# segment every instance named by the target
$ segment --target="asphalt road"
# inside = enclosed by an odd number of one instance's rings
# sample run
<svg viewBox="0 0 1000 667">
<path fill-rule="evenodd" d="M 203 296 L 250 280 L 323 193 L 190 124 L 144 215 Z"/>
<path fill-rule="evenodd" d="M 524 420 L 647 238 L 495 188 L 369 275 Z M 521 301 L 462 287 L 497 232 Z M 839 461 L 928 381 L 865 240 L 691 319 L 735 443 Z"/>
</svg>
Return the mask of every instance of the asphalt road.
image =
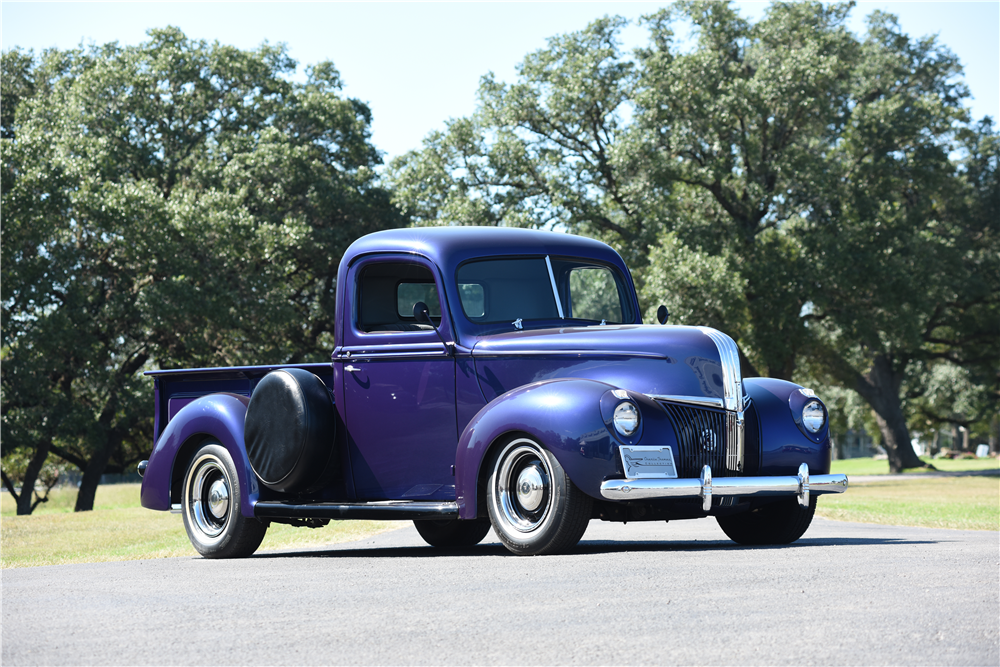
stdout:
<svg viewBox="0 0 1000 667">
<path fill-rule="evenodd" d="M 423 546 L 411 525 L 367 540 L 310 551 L 264 553 L 238 562 L 189 558 L 7 570 L 2 571 L 2 665 L 127 664 L 215 665 L 262 664 L 673 664 L 1000 665 L 1000 534 L 852 524 L 817 519 L 805 537 L 787 548 L 743 548 L 728 542 L 712 520 L 626 525 L 593 522 L 576 552 L 564 556 L 512 557 L 493 540 L 465 553 L 442 553 Z"/>
</svg>

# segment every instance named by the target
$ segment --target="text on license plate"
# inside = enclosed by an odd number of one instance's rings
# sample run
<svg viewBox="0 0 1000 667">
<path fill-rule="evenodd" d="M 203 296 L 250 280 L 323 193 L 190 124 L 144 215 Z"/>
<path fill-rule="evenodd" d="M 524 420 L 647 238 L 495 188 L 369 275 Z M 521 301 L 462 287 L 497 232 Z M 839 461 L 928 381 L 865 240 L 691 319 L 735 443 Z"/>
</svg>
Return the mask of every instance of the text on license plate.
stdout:
<svg viewBox="0 0 1000 667">
<path fill-rule="evenodd" d="M 619 449 L 624 467 L 625 475 L 627 479 L 650 478 L 677 478 L 677 474 L 671 448 L 667 446 L 632 446 L 622 445 Z"/>
</svg>

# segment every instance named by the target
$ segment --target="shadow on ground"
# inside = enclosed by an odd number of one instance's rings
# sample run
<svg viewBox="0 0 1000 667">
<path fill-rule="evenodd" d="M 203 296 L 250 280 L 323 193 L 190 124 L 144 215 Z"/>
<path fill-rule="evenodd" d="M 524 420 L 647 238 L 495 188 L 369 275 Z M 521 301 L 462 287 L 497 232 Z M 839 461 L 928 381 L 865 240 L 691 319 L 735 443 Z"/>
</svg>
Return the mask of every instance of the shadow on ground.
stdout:
<svg viewBox="0 0 1000 667">
<path fill-rule="evenodd" d="M 803 538 L 790 545 L 760 546 L 742 546 L 725 540 L 709 541 L 622 541 L 584 540 L 564 555 L 584 555 L 638 552 L 704 552 L 752 549 L 774 550 L 837 546 L 906 545 L 937 544 L 938 540 L 911 540 L 896 538 Z M 380 547 L 316 550 L 279 551 L 256 554 L 252 559 L 303 558 L 431 558 L 460 556 L 465 557 L 502 557 L 514 555 L 495 542 L 464 549 L 441 549 L 428 546 Z"/>
</svg>

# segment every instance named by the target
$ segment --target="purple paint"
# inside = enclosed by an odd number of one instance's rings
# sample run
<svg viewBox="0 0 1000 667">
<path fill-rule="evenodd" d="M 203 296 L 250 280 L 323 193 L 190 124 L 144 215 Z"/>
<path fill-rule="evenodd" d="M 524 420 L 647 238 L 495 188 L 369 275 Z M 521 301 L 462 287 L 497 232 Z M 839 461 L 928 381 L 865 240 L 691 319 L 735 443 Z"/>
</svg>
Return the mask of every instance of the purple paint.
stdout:
<svg viewBox="0 0 1000 667">
<path fill-rule="evenodd" d="M 170 509 L 172 479 L 185 469 L 192 442 L 212 437 L 228 449 L 238 467 L 243 516 L 253 516 L 254 502 L 355 503 L 399 500 L 456 503 L 461 519 L 481 517 L 480 485 L 500 442 L 517 434 L 528 435 L 551 452 L 578 488 L 602 503 L 601 482 L 623 478 L 619 445 L 669 447 L 676 457 L 697 437 L 712 442 L 703 425 L 691 436 L 691 424 L 679 424 L 653 396 L 677 396 L 701 400 L 718 414 L 724 413 L 724 361 L 716 341 L 701 328 L 642 324 L 631 277 L 619 255 L 603 243 L 569 235 L 512 229 L 433 228 L 384 231 L 359 239 L 346 251 L 338 272 L 333 363 L 296 365 L 317 375 L 330 390 L 339 421 L 336 436 L 331 438 L 340 471 L 321 486 L 290 496 L 258 487 L 243 443 L 243 423 L 250 394 L 263 376 L 281 366 L 155 371 L 156 442 L 142 485 L 142 505 L 152 509 Z M 570 272 L 578 261 L 605 268 L 618 277 L 622 311 L 633 321 L 612 326 L 561 319 L 491 320 L 486 310 L 486 287 L 457 281 L 460 268 L 469 261 L 500 258 L 557 258 L 553 263 Z M 810 436 L 796 425 L 797 384 L 753 377 L 740 384 L 754 431 L 747 438 L 753 469 L 738 474 L 793 476 L 802 462 L 818 475 L 829 471 L 830 447 L 827 429 Z M 418 323 L 401 299 L 400 285 L 436 295 L 435 330 Z M 624 395 L 638 407 L 641 427 L 627 439 L 615 430 L 611 416 Z M 469 314 L 461 299 L 472 287 L 483 301 L 483 312 Z M 569 281 L 551 273 L 557 291 L 569 289 Z"/>
</svg>

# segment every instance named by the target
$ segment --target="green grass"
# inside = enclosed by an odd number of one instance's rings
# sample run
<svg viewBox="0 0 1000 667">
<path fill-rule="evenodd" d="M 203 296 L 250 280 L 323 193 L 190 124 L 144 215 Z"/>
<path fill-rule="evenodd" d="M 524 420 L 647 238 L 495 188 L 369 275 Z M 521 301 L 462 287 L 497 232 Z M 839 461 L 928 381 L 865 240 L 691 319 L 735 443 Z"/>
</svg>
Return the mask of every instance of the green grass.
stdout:
<svg viewBox="0 0 1000 667">
<path fill-rule="evenodd" d="M 994 477 L 953 477 L 949 478 L 907 479 L 851 485 L 845 493 L 825 495 L 818 499 L 817 515 L 831 519 L 864 523 L 972 530 L 1000 530 L 1000 480 Z"/>
<path fill-rule="evenodd" d="M 40 505 L 31 516 L 17 516 L 13 499 L 5 492 L 0 501 L 0 567 L 7 568 L 73 563 L 133 560 L 196 555 L 187 538 L 180 515 L 148 510 L 139 506 L 139 484 L 103 485 L 98 488 L 94 510 L 90 512 L 73 513 L 77 489 L 67 488 L 53 490 L 48 503 Z M 326 527 L 317 529 L 299 528 L 278 524 L 271 525 L 259 550 L 272 550 L 323 545 L 360 539 L 401 526 L 399 522 L 371 521 L 333 521 Z"/>
<path fill-rule="evenodd" d="M 871 458 L 840 459 L 831 463 L 831 472 L 851 475 L 890 475 L 888 460 L 878 460 Z M 921 457 L 921 460 L 931 463 L 940 471 L 952 472 L 992 470 L 1000 471 L 1000 459 L 993 458 L 971 459 L 932 459 L 928 457 Z M 905 470 L 913 473 L 934 472 L 923 468 Z"/>
<path fill-rule="evenodd" d="M 72 563 L 133 560 L 196 555 L 188 541 L 180 515 L 147 510 L 139 506 L 139 484 L 99 486 L 93 512 L 73 513 L 76 489 L 58 489 L 30 516 L 16 517 L 13 500 L 7 493 L 0 497 L 0 566 L 7 568 Z M 819 499 L 817 515 L 832 519 L 865 523 L 977 530 L 1000 530 L 1000 479 L 989 477 L 906 479 L 852 485 L 846 493 L 826 495 Z M 319 529 L 294 528 L 274 523 L 269 529 L 260 550 L 312 547 L 360 539 L 401 526 L 399 522 L 338 521 Z M 857 464 L 852 470 L 835 467 L 833 471 L 864 476 L 866 468 Z M 885 464 L 868 458 L 834 462 L 841 464 L 857 462 Z M 977 464 L 988 460 L 945 461 L 950 464 Z M 866 474 L 880 474 L 880 469 Z"/>
</svg>

